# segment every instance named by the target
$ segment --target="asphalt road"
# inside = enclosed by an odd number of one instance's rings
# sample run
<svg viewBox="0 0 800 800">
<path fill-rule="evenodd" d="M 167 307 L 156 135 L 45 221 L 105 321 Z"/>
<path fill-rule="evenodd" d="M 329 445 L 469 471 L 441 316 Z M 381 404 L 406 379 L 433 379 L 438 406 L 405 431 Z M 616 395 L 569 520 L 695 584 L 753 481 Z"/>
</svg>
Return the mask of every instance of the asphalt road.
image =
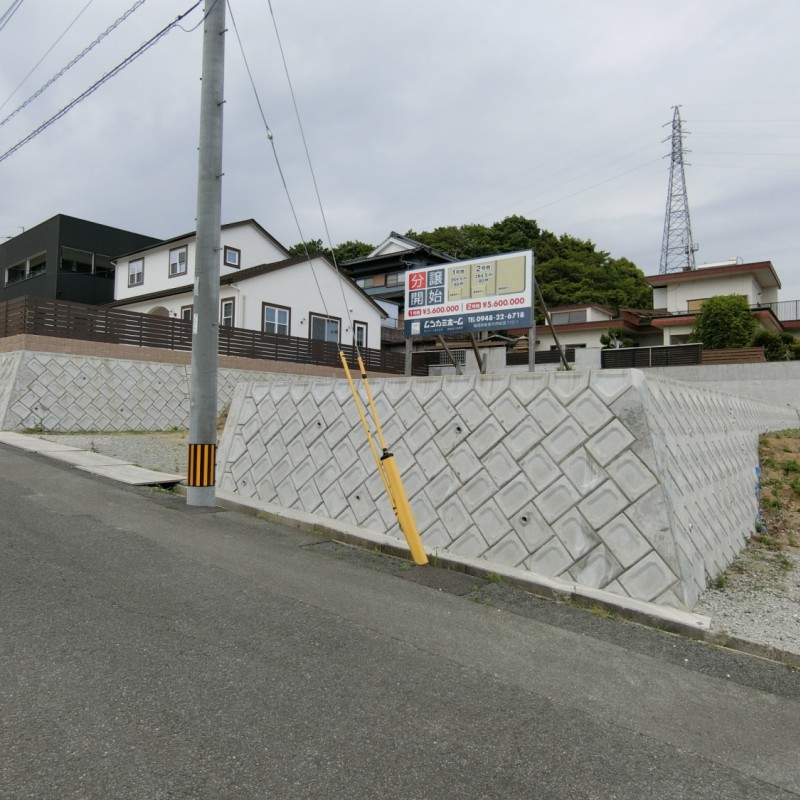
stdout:
<svg viewBox="0 0 800 800">
<path fill-rule="evenodd" d="M 506 591 L 503 586 L 474 586 L 466 576 L 444 575 L 334 546 L 302 533 L 230 512 L 190 508 L 182 498 L 162 492 L 120 486 L 0 445 L 0 798 L 15 798 L 404 798 L 533 798 L 537 800 L 677 798 L 800 798 L 800 674 L 784 667 Z"/>
</svg>

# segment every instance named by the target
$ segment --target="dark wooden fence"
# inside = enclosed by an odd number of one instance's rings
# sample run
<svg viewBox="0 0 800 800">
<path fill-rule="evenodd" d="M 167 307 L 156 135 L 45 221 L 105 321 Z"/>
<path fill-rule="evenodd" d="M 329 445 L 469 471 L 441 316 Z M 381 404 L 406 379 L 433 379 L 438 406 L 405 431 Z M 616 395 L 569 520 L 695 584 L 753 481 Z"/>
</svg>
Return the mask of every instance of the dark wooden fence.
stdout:
<svg viewBox="0 0 800 800">
<path fill-rule="evenodd" d="M 558 350 L 550 350 L 548 351 L 536 351 L 535 356 L 535 364 L 558 364 L 562 361 Z M 506 354 L 506 365 L 527 365 L 529 362 L 529 355 L 527 351 L 521 352 L 508 351 Z M 566 347 L 565 350 L 565 358 L 568 363 L 574 363 L 575 359 L 575 348 Z"/>
<path fill-rule="evenodd" d="M 608 349 L 601 350 L 601 364 L 603 369 L 614 368 L 642 368 L 662 366 L 696 365 L 701 363 L 701 356 L 702 348 L 700 344 L 686 344 L 669 346 Z"/>
<path fill-rule="evenodd" d="M 115 309 L 109 309 L 63 301 L 26 296 L 0 303 L 0 337 L 26 334 L 183 351 L 192 351 L 192 326 L 190 321 Z M 289 336 L 285 336 L 238 328 L 221 327 L 219 333 L 219 355 L 329 366 L 340 366 L 339 349 L 343 351 L 351 367 L 356 363 L 354 347 Z M 405 354 L 364 348 L 360 352 L 367 371 L 400 374 L 404 372 Z"/>
</svg>

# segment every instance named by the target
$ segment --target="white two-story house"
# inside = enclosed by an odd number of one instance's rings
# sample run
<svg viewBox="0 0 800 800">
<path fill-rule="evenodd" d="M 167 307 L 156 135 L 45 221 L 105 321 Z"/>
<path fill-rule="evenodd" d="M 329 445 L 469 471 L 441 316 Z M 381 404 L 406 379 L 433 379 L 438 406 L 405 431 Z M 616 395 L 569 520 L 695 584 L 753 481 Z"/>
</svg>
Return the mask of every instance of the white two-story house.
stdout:
<svg viewBox="0 0 800 800">
<path fill-rule="evenodd" d="M 293 258 L 282 245 L 253 219 L 223 225 L 221 231 L 219 309 L 219 325 L 379 349 L 381 321 L 387 314 L 348 278 L 340 274 L 323 254 Z M 196 232 L 190 232 L 118 257 L 115 261 L 115 299 L 111 306 L 137 312 L 191 320 L 193 313 L 193 296 Z"/>
</svg>

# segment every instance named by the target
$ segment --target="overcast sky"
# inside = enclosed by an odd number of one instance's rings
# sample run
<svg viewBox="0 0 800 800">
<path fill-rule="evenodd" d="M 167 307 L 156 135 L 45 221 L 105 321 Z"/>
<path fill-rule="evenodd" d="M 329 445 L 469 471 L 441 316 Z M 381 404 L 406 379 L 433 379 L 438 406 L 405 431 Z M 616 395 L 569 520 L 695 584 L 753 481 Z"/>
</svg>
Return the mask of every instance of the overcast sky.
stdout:
<svg viewBox="0 0 800 800">
<path fill-rule="evenodd" d="M 792 0 L 379 0 L 271 0 L 333 243 L 356 239 L 376 244 L 391 233 L 478 222 L 488 225 L 514 213 L 536 219 L 543 229 L 591 240 L 614 257 L 629 257 L 647 274 L 658 273 L 669 175 L 669 138 L 673 107 L 680 104 L 686 137 L 686 179 L 698 265 L 732 258 L 773 261 L 783 283 L 781 299 L 800 299 L 800 249 L 797 218 L 800 207 L 800 1 Z M 151 49 L 0 165 L 0 235 L 8 236 L 62 213 L 165 238 L 194 229 L 202 33 L 202 4 Z M 0 23 L 0 121 L 14 111 L 129 9 L 136 0 L 26 0 Z M 227 33 L 223 221 L 254 217 L 286 246 L 301 240 L 253 96 L 229 11 Z M 326 237 L 285 77 L 267 0 L 229 0 L 305 239 Z M 0 157 L 191 6 L 194 0 L 148 0 L 35 100 L 0 127 Z"/>
</svg>

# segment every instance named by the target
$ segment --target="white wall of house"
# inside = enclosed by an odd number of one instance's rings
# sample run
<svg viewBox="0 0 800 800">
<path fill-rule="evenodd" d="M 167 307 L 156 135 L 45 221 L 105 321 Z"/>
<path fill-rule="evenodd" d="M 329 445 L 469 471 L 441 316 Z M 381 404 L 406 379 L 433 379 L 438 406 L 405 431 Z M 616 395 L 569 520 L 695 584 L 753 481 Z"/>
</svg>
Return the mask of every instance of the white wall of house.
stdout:
<svg viewBox="0 0 800 800">
<path fill-rule="evenodd" d="M 115 300 L 125 300 L 146 294 L 168 290 L 180 286 L 193 283 L 194 277 L 196 237 L 193 233 L 183 239 L 172 241 L 131 254 L 117 260 L 115 279 Z M 220 272 L 222 276 L 250 267 L 282 260 L 288 257 L 288 253 L 280 248 L 255 225 L 248 221 L 223 227 L 221 234 Z M 170 254 L 185 247 L 187 256 L 186 271 L 170 275 Z M 142 260 L 142 282 L 131 287 L 129 277 L 131 263 Z M 240 264 L 238 268 L 224 264 L 226 254 L 235 255 L 237 250 Z"/>
<path fill-rule="evenodd" d="M 654 290 L 654 308 L 665 307 L 671 312 L 688 310 L 690 301 L 701 300 L 720 295 L 743 295 L 751 305 L 778 301 L 778 287 L 761 287 L 753 274 L 744 274 L 693 280 L 672 284 L 667 287 Z M 662 301 L 666 292 L 666 304 Z"/>
<path fill-rule="evenodd" d="M 347 279 L 339 275 L 325 258 L 316 258 L 310 262 L 304 261 L 220 287 L 220 319 L 224 304 L 234 327 L 263 331 L 264 304 L 268 304 L 272 310 L 285 311 L 280 320 L 286 319 L 289 335 L 309 338 L 313 315 L 338 320 L 339 342 L 346 345 L 353 344 L 356 325 L 365 326 L 366 347 L 380 350 L 381 311 Z M 183 310 L 192 306 L 193 300 L 192 291 L 138 302 L 134 299 L 119 307 L 127 310 L 176 318 L 183 317 Z"/>
</svg>

